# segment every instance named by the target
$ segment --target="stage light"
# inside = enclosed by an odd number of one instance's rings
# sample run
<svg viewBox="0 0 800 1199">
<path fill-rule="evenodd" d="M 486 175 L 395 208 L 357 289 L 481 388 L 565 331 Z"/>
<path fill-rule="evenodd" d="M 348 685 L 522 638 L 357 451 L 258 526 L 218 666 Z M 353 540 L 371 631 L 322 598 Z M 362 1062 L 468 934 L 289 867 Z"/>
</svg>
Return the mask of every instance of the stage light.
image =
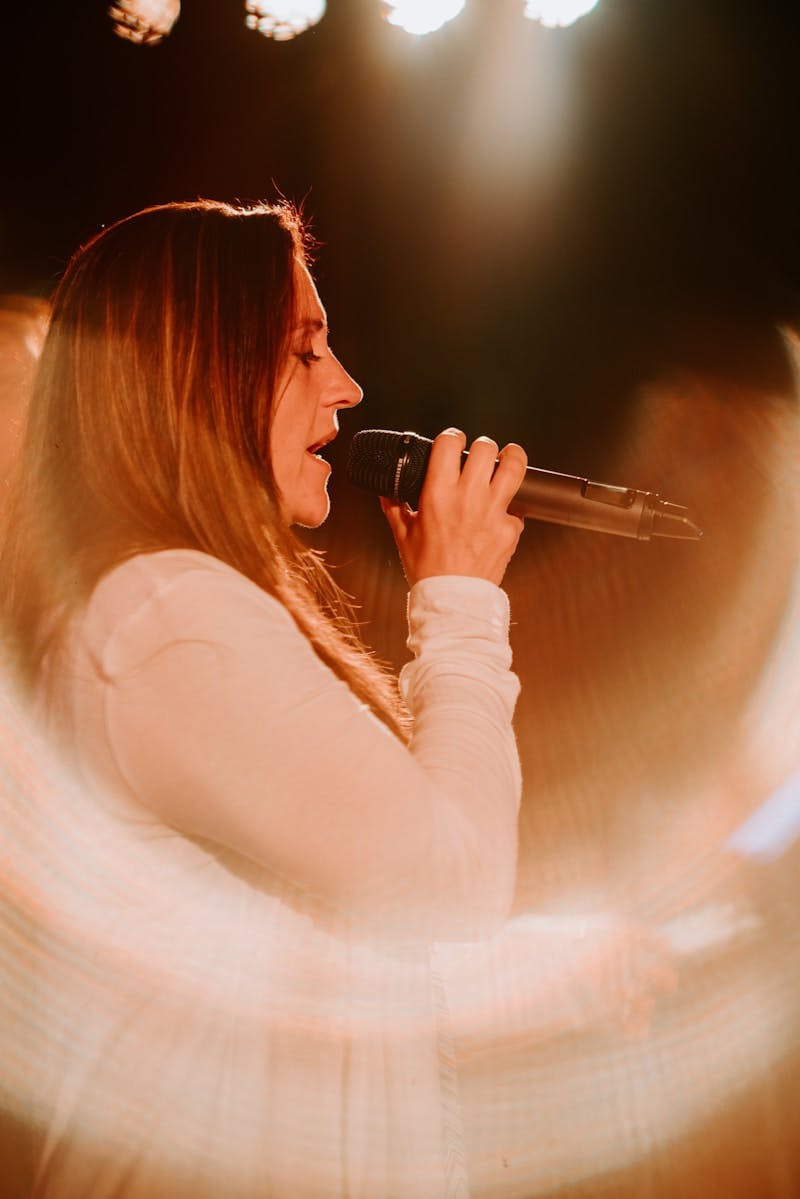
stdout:
<svg viewBox="0 0 800 1199">
<path fill-rule="evenodd" d="M 573 23 L 593 9 L 599 0 L 526 0 L 524 15 L 548 27 L 557 27 L 569 25 Z"/>
<path fill-rule="evenodd" d="M 320 21 L 326 10 L 326 0 L 246 0 L 246 15 L 245 22 L 247 27 L 278 41 L 287 41 L 302 33 Z"/>
<path fill-rule="evenodd" d="M 386 18 L 389 23 L 400 27 L 409 33 L 421 35 L 433 32 L 460 13 L 464 7 L 466 0 L 383 0 L 386 10 Z"/>
<path fill-rule="evenodd" d="M 180 13 L 180 0 L 116 0 L 107 11 L 113 22 L 113 30 L 118 36 L 136 43 L 150 45 L 159 43 L 170 33 Z"/>
</svg>

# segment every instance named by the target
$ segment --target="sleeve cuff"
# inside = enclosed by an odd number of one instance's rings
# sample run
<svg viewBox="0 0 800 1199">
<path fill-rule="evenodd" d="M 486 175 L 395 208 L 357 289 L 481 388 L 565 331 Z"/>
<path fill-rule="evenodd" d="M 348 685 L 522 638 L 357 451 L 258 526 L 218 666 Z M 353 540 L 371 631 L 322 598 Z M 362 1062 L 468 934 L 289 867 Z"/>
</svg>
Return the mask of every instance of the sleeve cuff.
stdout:
<svg viewBox="0 0 800 1199">
<path fill-rule="evenodd" d="M 482 636 L 502 645 L 508 640 L 510 613 L 508 597 L 502 589 L 487 579 L 465 576 L 430 576 L 414 584 L 408 595 L 408 616 L 410 640 L 414 640 L 416 631 L 424 624 L 430 633 L 456 631 L 461 636 Z"/>
</svg>

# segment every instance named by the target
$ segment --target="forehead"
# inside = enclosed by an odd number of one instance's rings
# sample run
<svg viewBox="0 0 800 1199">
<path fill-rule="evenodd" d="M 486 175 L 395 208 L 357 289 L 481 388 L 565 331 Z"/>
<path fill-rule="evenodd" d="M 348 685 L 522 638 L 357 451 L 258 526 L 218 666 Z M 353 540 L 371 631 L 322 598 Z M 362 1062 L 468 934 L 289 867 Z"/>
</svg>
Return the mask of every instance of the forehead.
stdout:
<svg viewBox="0 0 800 1199">
<path fill-rule="evenodd" d="M 315 285 L 307 268 L 298 261 L 295 265 L 295 274 L 297 321 L 298 325 L 320 327 L 325 326 L 327 318 Z"/>
</svg>

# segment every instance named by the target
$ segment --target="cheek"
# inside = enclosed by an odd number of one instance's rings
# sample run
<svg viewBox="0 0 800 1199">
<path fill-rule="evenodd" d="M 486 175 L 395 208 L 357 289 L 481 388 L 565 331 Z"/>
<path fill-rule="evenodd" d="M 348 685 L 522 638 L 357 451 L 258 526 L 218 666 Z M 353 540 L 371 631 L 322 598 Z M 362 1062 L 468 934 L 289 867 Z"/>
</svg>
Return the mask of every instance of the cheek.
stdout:
<svg viewBox="0 0 800 1199">
<path fill-rule="evenodd" d="M 273 415 L 268 434 L 269 451 L 273 469 L 276 476 L 292 467 L 293 462 L 295 470 L 299 448 L 299 442 L 302 438 L 302 433 L 291 403 L 281 402 Z"/>
<path fill-rule="evenodd" d="M 271 443 L 275 451 L 287 453 L 294 451 L 304 450 L 309 442 L 309 430 L 313 426 L 316 414 L 316 409 L 301 380 L 297 379 L 295 374 L 283 392 L 279 392 L 279 398 L 273 409 L 271 420 Z"/>
<path fill-rule="evenodd" d="M 270 462 L 274 476 L 278 479 L 280 476 L 284 467 L 284 448 L 285 444 L 281 429 L 279 422 L 274 421 L 271 426 L 268 439 L 269 453 Z"/>
</svg>

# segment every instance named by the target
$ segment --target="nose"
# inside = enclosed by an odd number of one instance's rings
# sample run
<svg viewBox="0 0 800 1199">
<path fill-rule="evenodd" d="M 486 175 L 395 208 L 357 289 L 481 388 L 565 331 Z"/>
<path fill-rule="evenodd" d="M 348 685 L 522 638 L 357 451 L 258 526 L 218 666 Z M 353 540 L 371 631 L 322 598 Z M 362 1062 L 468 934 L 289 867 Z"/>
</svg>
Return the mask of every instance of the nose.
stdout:
<svg viewBox="0 0 800 1199">
<path fill-rule="evenodd" d="M 339 376 L 337 382 L 335 403 L 337 407 L 353 407 L 360 403 L 363 398 L 363 390 L 360 386 L 349 374 L 337 357 L 335 361 Z"/>
</svg>

